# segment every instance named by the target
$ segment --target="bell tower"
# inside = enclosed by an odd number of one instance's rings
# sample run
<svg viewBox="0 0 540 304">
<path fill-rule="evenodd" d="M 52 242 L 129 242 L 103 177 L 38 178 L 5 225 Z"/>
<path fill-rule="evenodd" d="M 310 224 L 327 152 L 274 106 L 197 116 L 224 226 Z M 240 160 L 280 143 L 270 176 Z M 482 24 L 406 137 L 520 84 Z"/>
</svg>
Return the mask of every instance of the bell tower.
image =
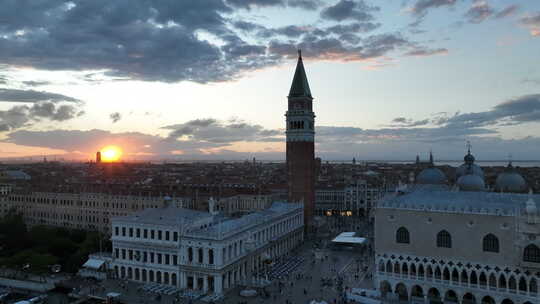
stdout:
<svg viewBox="0 0 540 304">
<path fill-rule="evenodd" d="M 301 52 L 299 49 L 297 65 L 288 97 L 288 109 L 286 113 L 286 157 L 288 188 L 288 198 L 290 202 L 303 202 L 304 206 L 304 222 L 306 229 L 310 228 L 314 214 L 315 188 L 315 164 L 314 153 L 315 117 L 312 105 L 313 101 L 303 63 Z"/>
</svg>

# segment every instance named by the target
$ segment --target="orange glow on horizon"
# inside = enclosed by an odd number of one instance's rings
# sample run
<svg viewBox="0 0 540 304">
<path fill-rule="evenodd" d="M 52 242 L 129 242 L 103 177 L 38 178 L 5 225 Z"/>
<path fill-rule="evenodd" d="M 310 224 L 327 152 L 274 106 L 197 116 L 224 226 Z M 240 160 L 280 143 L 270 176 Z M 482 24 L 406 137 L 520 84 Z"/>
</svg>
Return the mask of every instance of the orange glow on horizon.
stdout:
<svg viewBox="0 0 540 304">
<path fill-rule="evenodd" d="M 123 152 L 122 151 L 119 147 L 110 145 L 112 146 L 107 146 L 101 149 L 101 160 L 104 162 L 112 162 L 119 161 L 121 157 Z"/>
</svg>

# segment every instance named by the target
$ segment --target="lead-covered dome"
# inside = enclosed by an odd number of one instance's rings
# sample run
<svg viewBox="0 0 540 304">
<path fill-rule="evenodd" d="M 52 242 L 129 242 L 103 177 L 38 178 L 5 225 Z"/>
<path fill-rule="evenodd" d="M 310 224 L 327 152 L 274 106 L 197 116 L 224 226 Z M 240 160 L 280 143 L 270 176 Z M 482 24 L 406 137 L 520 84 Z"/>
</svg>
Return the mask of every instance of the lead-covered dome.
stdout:
<svg viewBox="0 0 540 304">
<path fill-rule="evenodd" d="M 485 185 L 484 181 L 480 176 L 470 173 L 460 177 L 457 181 L 457 184 L 460 190 L 467 191 L 484 191 L 485 189 Z"/>
<path fill-rule="evenodd" d="M 506 170 L 498 175 L 495 185 L 495 190 L 505 192 L 526 192 L 528 187 L 526 182 L 524 178 L 515 170 L 510 162 Z"/>
<path fill-rule="evenodd" d="M 416 183 L 419 184 L 446 184 L 447 180 L 446 176 L 440 169 L 432 167 L 423 170 L 419 173 L 416 179 Z"/>
</svg>

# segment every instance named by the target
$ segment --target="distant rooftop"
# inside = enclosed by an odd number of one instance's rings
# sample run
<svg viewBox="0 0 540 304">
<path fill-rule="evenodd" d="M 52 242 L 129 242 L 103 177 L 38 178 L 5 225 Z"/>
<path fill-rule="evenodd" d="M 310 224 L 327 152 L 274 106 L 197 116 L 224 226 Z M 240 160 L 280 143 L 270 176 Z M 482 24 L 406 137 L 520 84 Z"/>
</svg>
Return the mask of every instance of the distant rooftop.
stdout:
<svg viewBox="0 0 540 304">
<path fill-rule="evenodd" d="M 114 217 L 115 221 L 144 223 L 151 224 L 173 225 L 183 223 L 188 223 L 200 219 L 213 217 L 207 212 L 170 206 L 165 208 L 149 208 L 139 211 L 127 216 Z"/>
<path fill-rule="evenodd" d="M 252 227 L 281 216 L 291 211 L 303 208 L 302 204 L 279 202 L 274 202 L 270 208 L 256 212 L 248 214 L 239 218 L 232 219 L 228 218 L 221 222 L 215 224 L 209 227 L 188 231 L 187 236 L 198 237 L 225 237 L 230 234 L 233 234 L 242 230 L 246 230 L 250 227 Z"/>
</svg>

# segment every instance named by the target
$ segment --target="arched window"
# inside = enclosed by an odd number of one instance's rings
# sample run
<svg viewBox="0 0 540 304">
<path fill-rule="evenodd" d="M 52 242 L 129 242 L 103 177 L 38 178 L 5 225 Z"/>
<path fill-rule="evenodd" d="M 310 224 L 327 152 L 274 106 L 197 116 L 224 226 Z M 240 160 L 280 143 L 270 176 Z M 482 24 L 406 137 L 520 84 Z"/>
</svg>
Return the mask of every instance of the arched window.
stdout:
<svg viewBox="0 0 540 304">
<path fill-rule="evenodd" d="M 531 244 L 524 248 L 523 260 L 526 262 L 540 263 L 540 248 L 533 244 Z"/>
<path fill-rule="evenodd" d="M 499 251 L 499 242 L 498 238 L 495 235 L 491 234 L 487 234 L 483 239 L 483 251 L 486 252 L 493 252 L 498 253 Z"/>
<path fill-rule="evenodd" d="M 396 242 L 398 243 L 409 244 L 410 242 L 410 238 L 409 231 L 405 228 L 403 227 L 401 227 L 397 230 L 396 235 Z"/>
<path fill-rule="evenodd" d="M 448 248 L 452 248 L 452 242 L 451 235 L 445 230 L 441 230 L 437 235 L 437 247 Z"/>
</svg>

